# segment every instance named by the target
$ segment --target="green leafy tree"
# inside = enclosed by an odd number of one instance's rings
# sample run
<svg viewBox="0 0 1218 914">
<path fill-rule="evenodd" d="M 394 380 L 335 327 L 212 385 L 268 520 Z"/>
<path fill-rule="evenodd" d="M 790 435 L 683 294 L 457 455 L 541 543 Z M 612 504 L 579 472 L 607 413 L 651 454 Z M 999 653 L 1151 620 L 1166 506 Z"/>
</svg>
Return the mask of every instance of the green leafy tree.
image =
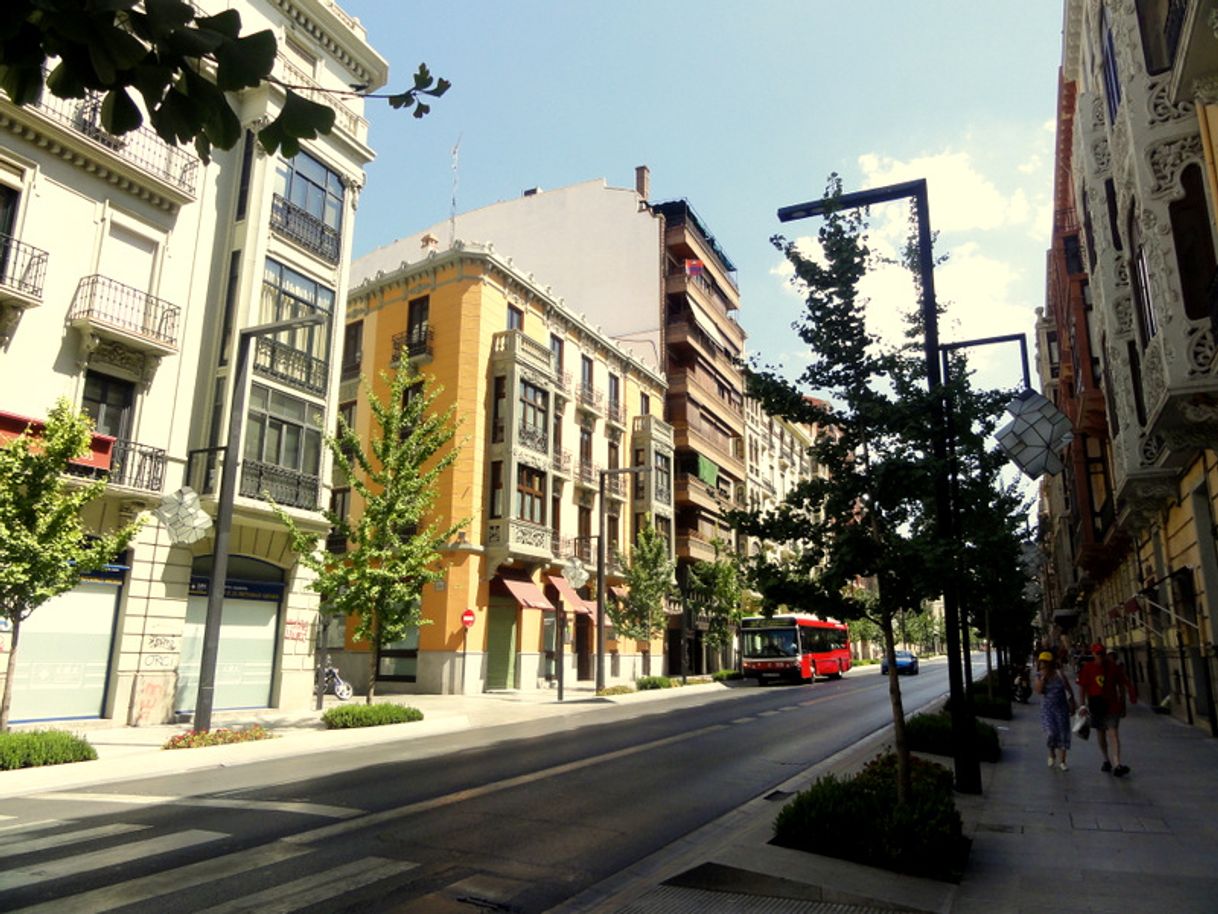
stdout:
<svg viewBox="0 0 1218 914">
<path fill-rule="evenodd" d="M 648 640 L 663 633 L 667 624 L 666 602 L 672 592 L 674 567 L 670 557 L 668 544 L 655 528 L 648 514 L 636 536 L 625 571 L 625 582 L 628 589 L 628 596 L 621 602 L 615 601 L 607 607 L 607 613 L 620 637 L 641 640 Z"/>
<path fill-rule="evenodd" d="M 95 534 L 83 525 L 80 511 L 106 489 L 106 480 L 85 481 L 65 476 L 70 461 L 89 452 L 93 426 L 88 417 L 77 412 L 62 398 L 52 407 L 41 433 L 30 429 L 0 448 L 0 615 L 10 626 L 10 641 L 3 695 L 0 701 L 0 730 L 7 731 L 21 625 L 43 602 L 76 586 L 84 574 L 98 570 L 123 550 L 140 527 L 139 521 L 106 533 Z"/>
<path fill-rule="evenodd" d="M 728 645 L 743 613 L 742 608 L 743 590 L 735 557 L 726 550 L 726 544 L 717 537 L 712 542 L 715 557 L 713 561 L 698 561 L 691 565 L 685 599 L 695 611 L 708 617 L 708 628 L 705 634 L 705 641 L 713 647 L 722 648 Z"/>
<path fill-rule="evenodd" d="M 121 135 L 139 127 L 146 113 L 153 129 L 168 143 L 194 143 L 198 155 L 207 162 L 212 148 L 231 149 L 243 135 L 240 121 L 226 95 L 273 82 L 286 90 L 284 105 L 275 118 L 258 132 L 259 140 L 269 154 L 281 149 L 288 158 L 298 153 L 300 140 L 330 133 L 336 118 L 332 107 L 310 100 L 271 75 L 277 52 L 277 41 L 270 29 L 242 36 L 240 14 L 231 8 L 213 16 L 198 16 L 192 4 L 178 0 L 5 0 L 0 16 L 0 87 L 17 106 L 38 102 L 45 88 L 59 98 L 83 98 L 89 91 L 102 94 L 101 126 L 111 134 Z M 446 79 L 435 79 L 421 63 L 410 88 L 400 93 L 372 95 L 359 86 L 330 95 L 386 98 L 393 108 L 409 110 L 418 118 L 430 111 L 424 99 L 442 96 L 450 86 Z M 131 92 L 142 98 L 143 112 Z"/>
<path fill-rule="evenodd" d="M 366 450 L 354 430 L 340 420 L 338 434 L 325 440 L 334 460 L 336 474 L 343 474 L 364 503 L 357 519 L 324 512 L 335 533 L 350 542 L 347 552 L 337 555 L 318 549 L 318 535 L 301 529 L 292 517 L 279 506 L 275 507 L 303 564 L 317 575 L 310 587 L 320 594 L 324 613 L 357 618 L 356 636 L 372 645 L 367 703 L 374 701 L 380 647 L 404 638 L 410 630 L 430 622 L 421 615 L 421 596 L 424 585 L 442 579 L 441 549 L 469 522 L 465 519 L 447 525 L 432 514 L 441 476 L 451 468 L 459 453 L 455 435 L 455 406 L 443 412 L 432 412 L 441 389 L 428 390 L 424 380 L 405 362 L 394 375 L 381 374 L 389 389 L 384 399 L 377 396 L 370 383 L 364 386 L 374 425 Z"/>
</svg>

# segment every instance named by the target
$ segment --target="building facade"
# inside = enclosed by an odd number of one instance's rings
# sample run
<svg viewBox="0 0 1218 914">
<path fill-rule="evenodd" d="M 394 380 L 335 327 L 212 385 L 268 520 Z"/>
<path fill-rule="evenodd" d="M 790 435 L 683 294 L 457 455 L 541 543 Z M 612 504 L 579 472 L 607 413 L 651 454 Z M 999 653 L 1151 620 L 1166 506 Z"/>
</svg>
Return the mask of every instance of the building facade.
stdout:
<svg viewBox="0 0 1218 914">
<path fill-rule="evenodd" d="M 685 583 L 692 562 L 714 560 L 716 539 L 734 549 L 734 534 L 723 519 L 724 511 L 745 505 L 743 379 L 736 360 L 744 354 L 745 334 L 735 318 L 741 301 L 733 264 L 691 206 L 683 200 L 651 204 L 649 169 L 639 166 L 633 188 L 610 187 L 603 181 L 590 181 L 550 191 L 532 187 L 517 198 L 465 213 L 371 252 L 360 264 L 365 273 L 394 270 L 402 261 L 416 258 L 424 238 L 434 238 L 442 249 L 456 237 L 487 244 L 517 268 L 542 278 L 552 293 L 572 302 L 597 330 L 645 363 L 667 373 L 668 389 L 663 405 L 652 404 L 653 412 L 672 426 L 675 444 L 673 537 L 678 565 L 678 582 Z M 669 672 L 707 673 L 716 665 L 704 637 L 708 621 L 673 612 L 665 653 Z"/>
<path fill-rule="evenodd" d="M 207 166 L 186 149 L 166 146 L 148 126 L 117 138 L 100 128 L 98 98 L 65 101 L 46 94 L 40 104 L 20 109 L 0 100 L 0 421 L 5 433 L 18 434 L 62 395 L 94 417 L 97 434 L 82 474 L 109 476 L 108 493 L 88 508 L 87 522 L 108 529 L 120 519 L 145 514 L 146 522 L 129 549 L 105 572 L 39 608 L 22 628 L 12 715 L 14 720 L 103 717 L 135 724 L 160 723 L 194 707 L 213 538 L 177 543 L 149 512 L 185 484 L 201 495 L 203 509 L 214 514 L 224 437 L 234 385 L 233 355 L 239 330 L 270 321 L 320 312 L 323 325 L 256 341 L 246 385 L 246 415 L 217 675 L 215 707 L 300 707 L 310 702 L 316 599 L 267 500 L 268 493 L 306 525 L 326 529 L 317 507 L 329 469 L 320 441 L 339 385 L 337 358 L 356 199 L 371 152 L 360 99 L 337 100 L 316 91 L 386 83 L 387 64 L 372 48 L 361 25 L 330 0 L 250 0 L 236 4 L 199 0 L 203 14 L 236 6 L 246 33 L 272 28 L 280 45 L 273 75 L 336 107 L 336 128 L 290 160 L 263 154 L 254 134 L 283 104 L 283 91 L 273 83 L 242 93 L 235 102 L 246 136 L 232 151 L 216 151 Z"/>
<path fill-rule="evenodd" d="M 1046 617 L 1083 641 L 1099 638 L 1118 648 L 1149 699 L 1191 722 L 1208 720 L 1216 733 L 1212 615 L 1218 582 L 1215 518 L 1218 514 L 1218 367 L 1213 290 L 1216 270 L 1213 107 L 1218 83 L 1218 40 L 1213 31 L 1214 3 L 1067 0 L 1059 104 L 1054 240 L 1050 254 L 1047 304 L 1038 326 L 1043 384 L 1076 424 L 1065 473 L 1042 489 Z"/>
<path fill-rule="evenodd" d="M 366 397 L 359 397 L 361 375 L 381 395 L 387 386 L 382 375 L 407 359 L 441 391 L 436 410 L 456 409 L 460 450 L 455 465 L 442 479 L 434 511 L 444 524 L 468 518 L 462 537 L 444 553 L 445 579 L 424 589 L 421 611 L 427 622 L 405 641 L 383 647 L 378 663 L 380 689 L 445 694 L 554 686 L 561 654 L 564 683 L 596 680 L 596 598 L 597 539 L 604 530 L 606 601 L 615 600 L 623 582 L 624 561 L 636 532 L 647 517 L 672 545 L 674 432 L 660 415 L 666 384 L 661 373 L 636 358 L 489 245 L 456 241 L 441 252 L 433 236 L 425 236 L 414 259 L 385 271 L 370 257 L 355 262 L 348 315 L 342 410 L 364 441 L 372 432 Z M 663 642 L 616 638 L 607 617 L 604 682 L 629 681 L 659 668 Z M 366 679 L 366 648 L 347 639 L 341 661 L 357 682 Z M 589 571 L 589 581 L 578 591 L 563 573 L 574 558 Z M 362 506 L 338 487 L 335 510 L 358 513 Z M 641 473 L 604 473 L 631 467 L 647 468 Z M 567 637 L 557 641 L 558 610 Z M 467 609 L 475 614 L 472 627 L 461 622 Z"/>
</svg>

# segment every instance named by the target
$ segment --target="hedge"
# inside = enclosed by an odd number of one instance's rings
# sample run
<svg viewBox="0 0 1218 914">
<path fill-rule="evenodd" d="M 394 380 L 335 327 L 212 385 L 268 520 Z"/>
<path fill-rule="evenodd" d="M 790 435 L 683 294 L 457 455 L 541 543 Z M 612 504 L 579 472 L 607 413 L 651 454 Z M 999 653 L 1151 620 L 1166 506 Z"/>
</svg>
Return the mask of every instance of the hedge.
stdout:
<svg viewBox="0 0 1218 914">
<path fill-rule="evenodd" d="M 906 722 L 906 741 L 910 750 L 945 756 L 954 756 L 954 743 L 951 716 L 947 711 L 930 714 L 916 714 Z M 987 762 L 996 762 L 1000 759 L 1001 751 L 997 730 L 990 724 L 980 720 L 975 720 L 975 740 L 979 760 Z"/>
<path fill-rule="evenodd" d="M 86 740 L 64 731 L 49 730 L 41 731 L 0 732 L 0 771 L 93 760 L 97 758 L 97 752 Z"/>
<path fill-rule="evenodd" d="M 672 688 L 680 686 L 680 682 L 672 678 L 665 676 L 643 676 L 636 680 L 636 687 L 639 691 Z"/>
<path fill-rule="evenodd" d="M 379 704 L 347 705 L 337 706 L 326 711 L 321 718 L 328 729 L 339 729 L 374 726 L 418 721 L 423 719 L 423 714 L 418 708 L 390 703 L 377 703 Z"/>
</svg>

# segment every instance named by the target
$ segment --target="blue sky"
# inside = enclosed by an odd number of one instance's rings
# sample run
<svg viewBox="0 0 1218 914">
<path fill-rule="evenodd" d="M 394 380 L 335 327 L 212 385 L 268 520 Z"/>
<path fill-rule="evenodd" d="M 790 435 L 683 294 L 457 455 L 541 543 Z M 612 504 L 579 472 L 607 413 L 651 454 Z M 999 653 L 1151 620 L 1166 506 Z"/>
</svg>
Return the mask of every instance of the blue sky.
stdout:
<svg viewBox="0 0 1218 914">
<path fill-rule="evenodd" d="M 1043 302 L 1045 251 L 1050 241 L 1053 131 L 1060 50 L 1061 0 L 1021 0 L 1016 4 L 969 0 L 777 0 L 672 2 L 525 0 L 425 3 L 390 0 L 339 0 L 368 27 L 371 42 L 391 64 L 391 87 L 405 87 L 420 60 L 455 85 L 421 122 L 370 101 L 371 143 L 378 153 L 358 208 L 355 255 L 448 218 L 452 194 L 451 149 L 460 137 L 458 212 L 514 197 L 527 187 L 555 188 L 594 178 L 629 188 L 639 163 L 651 167 L 653 200 L 687 197 L 736 264 L 742 294 L 741 323 L 749 334 L 749 351 L 796 371 L 805 355 L 789 328 L 800 303 L 768 238 L 783 229 L 774 215 L 777 207 L 821 196 L 828 172 L 841 172 L 847 191 L 925 176 L 929 183 L 931 221 L 950 260 L 935 274 L 939 297 L 951 302 L 943 340 L 1032 331 L 1035 307 Z M 878 332 L 895 332 L 900 308 L 913 307 L 913 289 L 899 272 L 881 271 L 868 280 L 869 320 Z M 1019 381 L 1018 352 L 991 346 L 973 357 L 986 382 L 1007 387 Z M 905 210 L 894 204 L 872 212 L 873 241 L 881 249 L 897 244 L 904 232 Z M 815 234 L 815 222 L 784 227 L 792 236 Z"/>
</svg>

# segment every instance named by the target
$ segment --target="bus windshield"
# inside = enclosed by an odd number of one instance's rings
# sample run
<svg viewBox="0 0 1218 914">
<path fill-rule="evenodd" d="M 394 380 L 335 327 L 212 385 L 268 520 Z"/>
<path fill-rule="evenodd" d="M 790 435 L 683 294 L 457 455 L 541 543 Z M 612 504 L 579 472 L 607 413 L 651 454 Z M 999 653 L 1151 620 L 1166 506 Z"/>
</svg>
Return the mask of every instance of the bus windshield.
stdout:
<svg viewBox="0 0 1218 914">
<path fill-rule="evenodd" d="M 797 629 L 782 629 L 747 630 L 742 633 L 744 637 L 743 652 L 745 657 L 792 657 L 797 655 Z"/>
</svg>

